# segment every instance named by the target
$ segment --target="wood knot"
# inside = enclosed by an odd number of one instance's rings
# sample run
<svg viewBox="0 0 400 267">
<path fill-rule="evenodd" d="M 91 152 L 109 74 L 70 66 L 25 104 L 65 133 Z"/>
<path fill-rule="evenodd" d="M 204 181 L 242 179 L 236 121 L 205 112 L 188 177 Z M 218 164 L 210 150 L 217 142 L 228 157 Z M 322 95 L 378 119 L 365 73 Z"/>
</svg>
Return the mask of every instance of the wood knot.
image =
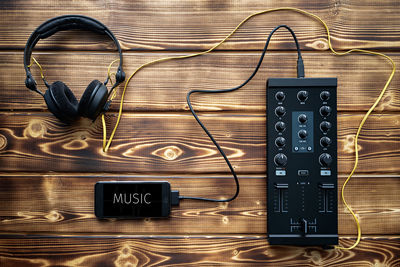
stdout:
<svg viewBox="0 0 400 267">
<path fill-rule="evenodd" d="M 224 224 L 228 224 L 229 222 L 229 220 L 227 216 L 223 216 L 222 221 Z"/>
<path fill-rule="evenodd" d="M 228 205 L 228 202 L 220 202 L 219 205 L 219 207 L 223 209 L 227 209 Z"/>
<path fill-rule="evenodd" d="M 127 245 L 125 245 L 122 249 L 122 251 L 121 249 L 122 254 L 127 255 L 131 254 L 131 250 L 129 246 Z"/>
<path fill-rule="evenodd" d="M 312 48 L 316 50 L 327 50 L 329 47 L 327 39 L 323 38 L 321 38 L 317 40 L 310 44 L 306 44 L 306 46 Z"/>
<path fill-rule="evenodd" d="M 330 17 L 337 16 L 338 16 L 339 12 L 341 8 L 341 2 L 342 1 L 338 0 L 334 2 L 332 7 L 329 10 L 329 15 Z"/>
<path fill-rule="evenodd" d="M 79 140 L 73 140 L 67 143 L 62 145 L 62 148 L 68 150 L 80 150 L 85 149 L 89 146 L 87 142 L 81 139 Z"/>
<path fill-rule="evenodd" d="M 42 137 L 46 134 L 47 130 L 47 128 L 45 124 L 40 120 L 36 119 L 34 119 L 30 121 L 28 125 L 24 131 L 24 135 L 26 136 L 30 136 L 34 138 Z"/>
<path fill-rule="evenodd" d="M 2 150 L 6 148 L 7 144 L 7 139 L 4 135 L 0 134 L 0 150 Z"/>
<path fill-rule="evenodd" d="M 343 148 L 343 152 L 344 151 L 348 153 L 354 153 L 355 151 L 355 145 L 354 147 L 355 137 L 352 135 L 347 135 L 345 139 L 345 143 Z M 362 147 L 358 142 L 357 147 L 358 151 L 361 151 Z"/>
<path fill-rule="evenodd" d="M 119 252 L 120 252 L 117 259 L 114 261 L 115 266 L 122 266 L 126 267 L 131 266 L 136 266 L 140 265 L 139 262 L 139 258 L 135 255 L 134 254 L 135 252 L 138 253 L 137 251 L 133 251 L 130 247 L 129 244 L 124 244 L 124 245 Z M 140 256 L 140 255 L 141 254 L 137 255 Z"/>
<path fill-rule="evenodd" d="M 319 265 L 321 264 L 322 257 L 321 254 L 317 251 L 312 251 L 311 254 L 311 261 L 314 263 L 312 264 Z"/>
<path fill-rule="evenodd" d="M 382 111 L 386 108 L 390 108 L 390 107 L 392 104 L 392 98 L 390 90 L 389 92 L 385 93 L 388 95 L 382 99 L 379 103 L 377 107 L 375 109 L 378 111 Z"/>
<path fill-rule="evenodd" d="M 53 209 L 50 213 L 45 216 L 45 218 L 49 220 L 51 222 L 55 222 L 62 221 L 64 218 L 60 213 L 54 210 Z"/>
<path fill-rule="evenodd" d="M 179 147 L 175 146 L 168 146 L 156 150 L 153 152 L 151 153 L 154 155 L 170 161 L 174 160 L 184 153 L 183 152 Z"/>
</svg>

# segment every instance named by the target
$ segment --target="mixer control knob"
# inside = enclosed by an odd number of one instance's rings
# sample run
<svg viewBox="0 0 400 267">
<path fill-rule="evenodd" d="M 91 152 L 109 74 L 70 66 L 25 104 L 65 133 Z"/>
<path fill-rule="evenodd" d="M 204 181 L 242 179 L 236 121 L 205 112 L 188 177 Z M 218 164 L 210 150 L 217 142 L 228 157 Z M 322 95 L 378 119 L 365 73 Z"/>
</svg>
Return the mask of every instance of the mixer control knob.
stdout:
<svg viewBox="0 0 400 267">
<path fill-rule="evenodd" d="M 308 134 L 306 130 L 301 130 L 298 132 L 298 136 L 302 139 L 306 139 L 306 138 Z"/>
<path fill-rule="evenodd" d="M 331 143 L 332 142 L 330 138 L 325 136 L 320 139 L 320 143 L 322 147 L 328 147 Z"/>
<path fill-rule="evenodd" d="M 285 95 L 284 92 L 280 91 L 278 91 L 275 95 L 276 100 L 280 102 L 284 100 L 285 99 Z"/>
<path fill-rule="evenodd" d="M 297 95 L 298 100 L 302 102 L 306 101 L 308 98 L 309 93 L 307 91 L 303 90 L 301 91 L 299 91 Z"/>
<path fill-rule="evenodd" d="M 275 143 L 277 147 L 284 147 L 286 142 L 285 138 L 281 137 L 277 137 L 279 138 L 276 138 Z"/>
<path fill-rule="evenodd" d="M 331 164 L 333 160 L 331 155 L 327 153 L 322 153 L 324 154 L 321 154 L 319 158 L 319 163 L 320 161 L 321 166 L 325 167 L 329 167 Z"/>
<path fill-rule="evenodd" d="M 326 101 L 330 99 L 330 92 L 328 91 L 322 91 L 320 95 L 321 100 Z"/>
<path fill-rule="evenodd" d="M 332 110 L 330 106 L 323 106 L 320 108 L 320 112 L 321 116 L 325 117 L 329 116 Z"/>
<path fill-rule="evenodd" d="M 276 155 L 275 154 L 274 160 L 275 164 L 280 167 L 286 166 L 287 162 L 287 156 L 285 154 L 281 153 L 280 153 Z"/>
<path fill-rule="evenodd" d="M 279 117 L 283 116 L 286 112 L 285 108 L 282 106 L 278 106 L 275 110 L 275 114 Z"/>
<path fill-rule="evenodd" d="M 276 123 L 275 126 L 276 131 L 281 132 L 283 132 L 285 130 L 286 126 L 286 124 L 284 122 L 280 121 Z"/>
<path fill-rule="evenodd" d="M 307 122 L 307 116 L 304 114 L 300 114 L 298 117 L 298 121 L 303 124 Z"/>
<path fill-rule="evenodd" d="M 332 126 L 330 122 L 324 121 L 322 123 L 321 121 L 320 127 L 321 131 L 326 133 L 327 132 L 328 132 L 331 127 Z"/>
</svg>

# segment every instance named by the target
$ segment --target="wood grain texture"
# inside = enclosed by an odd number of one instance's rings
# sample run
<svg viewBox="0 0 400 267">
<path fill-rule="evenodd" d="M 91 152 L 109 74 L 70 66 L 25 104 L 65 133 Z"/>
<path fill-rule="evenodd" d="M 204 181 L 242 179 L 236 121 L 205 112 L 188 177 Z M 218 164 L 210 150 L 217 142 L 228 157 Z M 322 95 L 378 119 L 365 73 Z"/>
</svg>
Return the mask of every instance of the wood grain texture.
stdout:
<svg viewBox="0 0 400 267">
<path fill-rule="evenodd" d="M 356 249 L 349 251 L 334 249 L 326 250 L 316 247 L 269 246 L 265 237 L 184 237 L 170 237 L 166 238 L 156 237 L 98 237 L 94 236 L 86 237 L 61 237 L 9 236 L 5 235 L 0 237 L 0 265 L 5 266 L 141 266 L 278 266 L 382 266 L 394 267 L 400 265 L 400 238 L 396 237 L 374 238 L 364 238 Z M 351 239 L 342 238 L 340 242 L 348 246 L 355 241 Z"/>
<path fill-rule="evenodd" d="M 97 220 L 94 214 L 94 184 L 98 181 L 120 180 L 127 181 L 141 181 L 168 180 L 173 190 L 179 190 L 182 196 L 200 196 L 216 198 L 227 198 L 233 194 L 234 184 L 232 177 L 228 176 L 176 176 L 169 178 L 158 175 L 60 175 L 46 175 L 36 176 L 20 174 L 16 176 L 10 175 L 0 175 L 1 202 L 0 211 L 0 231 L 11 233 L 45 233 L 64 234 L 73 233 L 83 235 L 88 233 L 99 234 L 139 234 L 143 235 L 176 234 L 184 235 L 201 234 L 265 234 L 267 229 L 266 214 L 266 178 L 261 176 L 240 176 L 240 193 L 238 199 L 230 203 L 211 203 L 188 200 L 182 200 L 179 207 L 173 207 L 171 217 L 167 219 L 121 220 Z M 400 227 L 400 222 L 398 189 L 400 185 L 400 176 L 354 176 L 346 190 L 346 199 L 357 214 L 362 225 L 363 235 L 378 235 L 397 234 Z M 355 235 L 356 229 L 352 217 L 340 201 L 338 206 L 339 216 L 339 235 Z M 339 176 L 339 188 L 343 184 L 345 176 Z"/>
<path fill-rule="evenodd" d="M 145 1 L 114 0 L 110 1 L 57 1 L 47 0 L 38 2 L 33 0 L 15 1 L 0 1 L 0 8 L 2 15 L 0 49 L 23 49 L 31 32 L 44 21 L 58 15 L 71 14 L 81 14 L 93 17 L 101 21 L 109 27 L 120 41 L 124 49 L 153 50 L 207 49 L 225 36 L 243 19 L 254 12 L 282 6 L 281 2 L 249 1 L 211 1 L 207 0 L 175 1 Z M 399 3 L 394 0 L 373 1 L 338 1 L 330 0 L 302 1 L 288 0 L 283 5 L 301 8 L 321 16 L 331 28 L 334 46 L 340 49 L 352 47 L 365 48 L 386 48 L 399 50 L 400 45 L 400 36 L 398 32 L 400 17 L 398 10 Z M 326 33 L 320 24 L 303 15 L 287 11 L 260 16 L 249 21 L 222 49 L 240 50 L 261 49 L 267 35 L 276 25 L 287 24 L 292 27 L 300 40 L 302 49 L 327 49 Z M 58 34 L 39 44 L 38 48 L 47 49 L 113 49 L 112 42 L 101 36 L 90 36 L 86 33 L 81 33 L 85 38 L 77 37 L 76 33 L 67 32 Z M 293 49 L 293 42 L 287 33 L 278 33 L 272 45 L 272 49 Z"/>
<path fill-rule="evenodd" d="M 196 123 L 191 114 L 131 113 L 124 115 L 110 151 L 106 154 L 101 150 L 102 138 L 101 121 L 97 120 L 95 124 L 84 118 L 72 126 L 64 125 L 48 113 L 8 113 L 0 115 L 0 171 L 25 171 L 92 172 L 120 172 L 197 173 L 227 173 L 228 169 L 218 151 Z M 210 113 L 200 116 L 225 151 L 238 173 L 265 173 L 266 165 L 265 116 L 246 114 L 214 114 Z M 360 159 L 357 173 L 400 173 L 400 154 L 399 131 L 400 117 L 396 114 L 371 115 L 364 127 L 359 139 Z M 354 135 L 363 115 L 357 114 L 343 114 L 338 116 L 338 157 L 340 173 L 349 173 L 354 163 Z M 116 119 L 115 114 L 108 113 L 107 118 L 107 128 L 111 129 Z"/>
<path fill-rule="evenodd" d="M 187 111 L 186 96 L 189 89 L 223 89 L 239 85 L 249 77 L 258 61 L 260 53 L 251 52 L 245 53 L 235 53 L 219 52 L 195 58 L 166 62 L 151 66 L 142 70 L 130 82 L 125 99 L 124 110 L 135 111 Z M 391 71 L 390 64 L 378 57 L 355 55 L 340 57 L 327 53 L 304 53 L 303 57 L 306 71 L 306 77 L 338 77 L 338 111 L 367 111 L 379 94 Z M 197 110 L 208 111 L 238 111 L 245 112 L 264 111 L 266 107 L 266 80 L 271 77 L 296 77 L 296 53 L 280 53 L 272 52 L 267 54 L 258 73 L 249 84 L 238 91 L 221 95 L 205 94 L 192 96 L 193 102 Z M 118 56 L 114 53 L 84 52 L 75 53 L 69 52 L 35 53 L 35 57 L 44 67 L 48 82 L 60 80 L 66 83 L 79 99 L 90 82 L 94 79 L 105 80 L 108 64 Z M 25 73 L 22 63 L 22 53 L 12 52 L 1 52 L 0 57 L 0 103 L 1 109 L 35 110 L 48 109 L 41 96 L 28 90 L 24 85 Z M 129 75 L 140 65 L 155 59 L 170 56 L 183 55 L 174 53 L 125 53 L 124 58 L 125 72 Z M 380 112 L 387 111 L 400 111 L 400 79 L 395 78 L 376 110 Z M 45 89 L 36 66 L 31 68 L 40 89 Z M 111 109 L 118 110 L 122 85 Z M 400 62 L 400 53 L 390 54 L 396 62 Z"/>
<path fill-rule="evenodd" d="M 283 5 L 301 8 L 321 16 L 331 28 L 333 46 L 340 50 L 354 47 L 387 51 L 398 64 L 400 57 L 400 3 L 394 0 L 366 1 L 319 0 L 278 2 L 257 0 L 221 1 L 199 0 L 178 1 L 114 0 L 82 1 L 52 0 L 2 0 L 0 7 L 0 266 L 297 266 L 400 266 L 400 199 L 397 192 L 400 187 L 400 81 L 396 75 L 384 98 L 366 124 L 359 140 L 360 160 L 356 175 L 346 189 L 346 198 L 359 217 L 364 237 L 361 243 L 352 251 L 324 250 L 314 247 L 269 246 L 266 239 L 265 84 L 268 77 L 295 77 L 294 43 L 287 32 L 279 31 L 274 37 L 260 72 L 247 86 L 236 92 L 224 95 L 193 95 L 195 109 L 203 112 L 201 117 L 223 147 L 239 174 L 242 189 L 238 199 L 228 204 L 219 204 L 186 200 L 165 220 L 96 220 L 93 211 L 93 184 L 100 180 L 167 180 L 184 195 L 193 196 L 226 197 L 232 194 L 234 186 L 227 167 L 215 148 L 188 112 L 184 97 L 189 89 L 208 89 L 227 88 L 240 84 L 253 70 L 268 33 L 278 24 L 286 24 L 294 29 L 303 50 L 307 77 L 338 77 L 338 121 L 339 187 L 354 164 L 354 135 L 363 115 L 376 98 L 390 73 L 390 65 L 379 57 L 359 56 L 336 57 L 327 52 L 326 33 L 320 24 L 302 15 L 290 12 L 267 14 L 252 19 L 215 53 L 182 61 L 165 62 L 141 71 L 132 81 L 128 89 L 124 116 L 109 154 L 101 152 L 101 123 L 82 119 L 72 126 L 63 125 L 47 112 L 43 99 L 25 89 L 22 51 L 31 32 L 46 19 L 63 14 L 83 14 L 99 19 L 115 33 L 123 48 L 125 70 L 128 75 L 141 64 L 153 59 L 208 49 L 224 37 L 243 19 L 254 12 Z M 34 54 L 43 65 L 49 81 L 63 80 L 79 98 L 91 79 L 104 79 L 107 65 L 117 57 L 113 43 L 103 36 L 81 31 L 60 32 L 39 43 Z M 345 247 L 354 244 L 356 230 L 352 218 L 340 202 L 338 210 L 340 241 Z M 112 111 L 107 116 L 108 130 L 115 124 L 117 103 L 113 104 Z M 38 72 L 34 66 L 34 74 L 41 88 Z"/>
</svg>

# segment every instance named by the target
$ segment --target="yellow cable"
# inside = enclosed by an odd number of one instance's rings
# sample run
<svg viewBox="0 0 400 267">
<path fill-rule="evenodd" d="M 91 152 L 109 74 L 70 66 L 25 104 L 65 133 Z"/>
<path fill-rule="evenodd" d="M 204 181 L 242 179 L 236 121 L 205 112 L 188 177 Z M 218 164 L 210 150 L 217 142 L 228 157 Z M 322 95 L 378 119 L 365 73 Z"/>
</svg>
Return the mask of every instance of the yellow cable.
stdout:
<svg viewBox="0 0 400 267">
<path fill-rule="evenodd" d="M 306 11 L 300 9 L 288 7 L 284 7 L 282 8 L 275 8 L 262 11 L 251 14 L 242 21 L 221 41 L 209 49 L 203 52 L 180 56 L 170 57 L 163 58 L 151 61 L 142 65 L 133 72 L 129 77 L 126 82 L 122 93 L 118 116 L 116 124 L 112 132 L 109 140 L 106 146 L 104 146 L 106 140 L 103 140 L 103 149 L 106 153 L 110 146 L 121 118 L 124 98 L 126 89 L 132 77 L 141 69 L 152 64 L 174 59 L 181 59 L 199 56 L 210 52 L 214 50 L 218 47 L 234 34 L 242 25 L 252 17 L 266 13 L 277 11 L 293 11 L 312 17 L 321 23 L 324 27 L 327 33 L 329 49 L 336 55 L 345 55 L 353 52 L 357 52 L 381 56 L 390 61 L 392 65 L 392 71 L 386 83 L 377 99 L 364 116 L 359 126 L 354 140 L 355 156 L 355 160 L 354 167 L 342 186 L 341 193 L 342 201 L 353 217 L 357 226 L 357 240 L 352 246 L 346 247 L 336 246 L 336 248 L 350 250 L 357 246 L 361 239 L 361 228 L 357 217 L 346 201 L 344 195 L 345 187 L 354 173 L 358 165 L 359 154 L 358 153 L 358 139 L 363 126 L 368 117 L 378 104 L 382 98 L 395 73 L 396 67 L 395 62 L 388 56 L 382 53 L 370 51 L 362 49 L 353 49 L 343 52 L 338 52 L 333 49 L 331 42 L 331 38 L 329 29 L 326 23 L 318 16 Z"/>
<path fill-rule="evenodd" d="M 107 71 L 108 77 L 110 79 L 111 85 L 112 83 L 111 78 L 111 74 L 115 74 L 114 73 L 110 73 L 112 65 L 116 62 L 119 61 L 119 58 L 118 58 L 114 60 L 109 64 Z"/>
<path fill-rule="evenodd" d="M 102 120 L 103 132 L 103 147 L 105 147 L 106 143 L 106 137 L 107 139 L 106 132 L 106 126 L 104 114 L 103 112 L 101 119 Z"/>
<path fill-rule="evenodd" d="M 102 113 L 101 120 L 102 120 L 103 134 L 103 148 L 105 147 L 106 143 L 107 135 L 107 131 L 106 126 L 104 113 Z M 110 73 L 112 65 L 116 62 L 119 61 L 119 58 L 114 60 L 109 64 L 107 71 L 107 75 L 109 79 L 111 84 L 112 84 L 111 75 L 113 73 Z M 116 93 L 116 90 L 114 90 L 112 97 L 111 95 L 111 100 L 115 97 Z"/>
<path fill-rule="evenodd" d="M 111 77 L 113 74 L 115 77 L 116 73 L 115 72 L 111 72 L 113 73 L 110 73 L 109 78 L 110 76 L 109 80 L 110 78 L 110 84 L 113 84 Z M 113 95 L 114 97 L 115 91 L 114 89 Z M 112 99 L 113 99 L 113 98 L 112 97 Z"/>
<path fill-rule="evenodd" d="M 42 79 L 46 78 L 44 76 L 42 67 L 34 57 L 32 56 L 31 58 L 33 59 L 34 63 L 38 66 L 40 70 L 41 77 Z M 29 69 L 33 64 L 33 63 L 32 61 L 30 65 L 28 65 Z"/>
</svg>

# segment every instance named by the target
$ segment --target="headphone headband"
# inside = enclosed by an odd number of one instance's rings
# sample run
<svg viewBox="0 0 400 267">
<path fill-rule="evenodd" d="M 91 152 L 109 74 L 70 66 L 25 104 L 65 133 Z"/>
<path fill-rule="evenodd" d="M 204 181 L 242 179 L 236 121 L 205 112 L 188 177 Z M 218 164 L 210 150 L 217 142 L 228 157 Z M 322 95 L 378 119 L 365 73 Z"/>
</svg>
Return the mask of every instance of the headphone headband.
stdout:
<svg viewBox="0 0 400 267">
<path fill-rule="evenodd" d="M 120 83 L 124 80 L 125 76 L 122 70 L 122 65 L 123 63 L 121 47 L 118 41 L 112 32 L 103 24 L 97 20 L 92 18 L 81 15 L 65 15 L 50 19 L 42 24 L 32 33 L 27 42 L 24 51 L 24 66 L 27 77 L 25 83 L 28 88 L 41 94 L 42 94 L 36 87 L 36 83 L 30 71 L 29 65 L 33 49 L 40 39 L 45 39 L 60 31 L 75 29 L 82 29 L 108 35 L 114 42 L 118 50 L 120 60 L 118 70 L 120 79 L 117 78 L 117 82 L 113 87 Z"/>
</svg>

